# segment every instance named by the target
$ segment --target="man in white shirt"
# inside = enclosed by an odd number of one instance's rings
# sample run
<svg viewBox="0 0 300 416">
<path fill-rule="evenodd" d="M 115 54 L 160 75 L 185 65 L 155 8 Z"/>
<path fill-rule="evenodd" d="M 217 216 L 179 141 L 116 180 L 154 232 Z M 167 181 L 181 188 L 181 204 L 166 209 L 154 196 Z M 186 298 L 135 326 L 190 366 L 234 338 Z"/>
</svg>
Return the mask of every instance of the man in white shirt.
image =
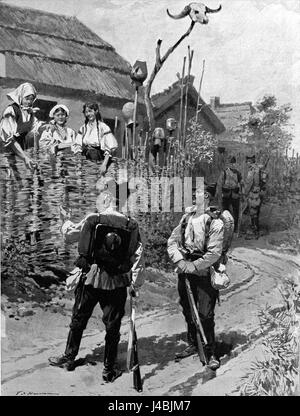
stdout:
<svg viewBox="0 0 300 416">
<path fill-rule="evenodd" d="M 219 361 L 215 355 L 214 309 L 218 295 L 218 291 L 212 287 L 210 279 L 210 266 L 214 265 L 221 258 L 223 247 L 224 228 L 223 221 L 218 218 L 214 218 L 214 207 L 210 207 L 210 203 L 216 191 L 216 184 L 212 185 L 205 185 L 204 194 L 204 210 L 202 205 L 196 205 L 187 209 L 179 224 L 173 231 L 168 241 L 168 253 L 171 260 L 175 266 L 175 270 L 178 274 L 178 289 L 180 300 L 187 326 L 187 336 L 188 346 L 182 353 L 178 354 L 176 358 L 184 358 L 197 353 L 197 347 L 196 328 L 193 322 L 185 284 L 185 279 L 189 280 L 199 315 L 207 340 L 206 353 L 208 360 L 208 367 L 215 371 L 219 366 Z M 201 192 L 200 189 L 195 192 Z M 185 230 L 183 224 L 186 224 Z"/>
</svg>

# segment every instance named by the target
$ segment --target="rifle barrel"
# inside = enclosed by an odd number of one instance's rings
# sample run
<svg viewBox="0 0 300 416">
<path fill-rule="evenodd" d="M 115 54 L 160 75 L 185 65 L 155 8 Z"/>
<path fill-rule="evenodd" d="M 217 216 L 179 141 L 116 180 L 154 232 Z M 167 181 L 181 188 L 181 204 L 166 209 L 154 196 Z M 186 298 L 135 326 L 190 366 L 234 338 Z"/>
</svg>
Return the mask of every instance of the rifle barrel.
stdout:
<svg viewBox="0 0 300 416">
<path fill-rule="evenodd" d="M 137 340 L 137 336 L 135 328 L 135 308 L 133 304 L 132 295 L 130 298 L 130 306 L 131 310 L 130 321 L 130 328 L 128 344 L 127 357 L 127 365 L 128 371 L 133 371 L 133 387 L 140 393 L 143 389 L 143 385 L 140 370 L 138 355 Z"/>
</svg>

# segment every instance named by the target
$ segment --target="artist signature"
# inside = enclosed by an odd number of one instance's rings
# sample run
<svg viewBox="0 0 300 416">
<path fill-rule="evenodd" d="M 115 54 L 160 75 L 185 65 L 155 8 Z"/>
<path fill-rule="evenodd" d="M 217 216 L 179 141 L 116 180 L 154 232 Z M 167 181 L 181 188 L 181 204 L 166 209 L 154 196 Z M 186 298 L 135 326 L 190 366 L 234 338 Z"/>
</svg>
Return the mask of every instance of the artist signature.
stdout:
<svg viewBox="0 0 300 416">
<path fill-rule="evenodd" d="M 39 395 L 44 396 L 54 395 L 58 395 L 58 393 L 42 392 L 34 392 L 30 391 L 28 392 L 20 391 L 19 391 L 15 394 L 18 396 L 35 396 Z"/>
</svg>

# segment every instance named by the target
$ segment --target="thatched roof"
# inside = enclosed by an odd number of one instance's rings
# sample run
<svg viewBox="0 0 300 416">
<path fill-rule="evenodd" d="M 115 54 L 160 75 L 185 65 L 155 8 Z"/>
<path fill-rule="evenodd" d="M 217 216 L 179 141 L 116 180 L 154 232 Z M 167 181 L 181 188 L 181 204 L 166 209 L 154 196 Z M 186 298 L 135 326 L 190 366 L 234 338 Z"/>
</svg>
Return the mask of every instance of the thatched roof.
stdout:
<svg viewBox="0 0 300 416">
<path fill-rule="evenodd" d="M 157 118 L 161 113 L 165 111 L 179 101 L 181 96 L 181 91 L 180 87 L 181 83 L 181 80 L 178 80 L 163 91 L 152 96 L 151 95 L 151 100 L 154 107 L 154 117 Z M 219 134 L 225 130 L 225 127 L 222 122 L 218 117 L 212 110 L 205 102 L 200 96 L 201 115 L 212 125 L 214 131 Z M 196 110 L 198 95 L 198 93 L 193 85 L 194 79 L 195 77 L 191 75 L 189 79 L 189 85 L 188 94 Z M 188 77 L 186 76 L 183 81 L 185 86 L 188 80 Z"/>
<path fill-rule="evenodd" d="M 215 97 L 219 99 L 214 107 L 211 106 L 212 109 L 217 115 L 226 127 L 227 130 L 233 130 L 240 124 L 249 118 L 250 115 L 254 112 L 254 108 L 251 101 L 244 102 L 240 103 L 228 103 L 220 104 L 219 97 Z"/>
<path fill-rule="evenodd" d="M 130 82 L 130 64 L 116 53 L 115 49 L 88 28 L 75 17 L 64 16 L 33 9 L 17 7 L 6 4 L 0 3 L 0 53 L 5 53 L 6 59 L 6 72 L 8 78 L 19 79 L 55 86 L 94 92 L 94 93 L 115 98 L 133 99 L 134 89 Z"/>
</svg>

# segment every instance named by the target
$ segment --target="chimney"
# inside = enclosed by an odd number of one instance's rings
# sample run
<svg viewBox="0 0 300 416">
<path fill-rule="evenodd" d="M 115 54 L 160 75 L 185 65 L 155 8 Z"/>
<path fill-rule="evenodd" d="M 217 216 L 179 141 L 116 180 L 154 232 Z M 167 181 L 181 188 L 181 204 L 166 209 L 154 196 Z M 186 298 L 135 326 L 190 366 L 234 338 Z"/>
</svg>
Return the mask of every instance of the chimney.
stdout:
<svg viewBox="0 0 300 416">
<path fill-rule="evenodd" d="M 210 105 L 212 109 L 215 109 L 220 106 L 220 97 L 214 96 L 212 97 L 210 97 Z"/>
</svg>

